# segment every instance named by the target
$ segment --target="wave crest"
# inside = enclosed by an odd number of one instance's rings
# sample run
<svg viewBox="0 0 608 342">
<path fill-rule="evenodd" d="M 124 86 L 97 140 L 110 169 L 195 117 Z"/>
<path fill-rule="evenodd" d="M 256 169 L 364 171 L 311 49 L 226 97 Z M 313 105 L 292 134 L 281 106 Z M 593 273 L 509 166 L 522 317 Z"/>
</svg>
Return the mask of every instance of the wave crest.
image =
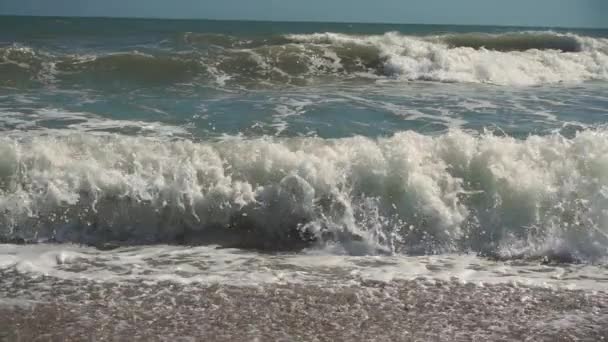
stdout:
<svg viewBox="0 0 608 342">
<path fill-rule="evenodd" d="M 407 80 L 423 80 L 445 82 L 489 83 L 503 85 L 532 85 L 565 82 L 580 82 L 588 80 L 608 80 L 608 40 L 550 33 L 527 34 L 521 33 L 490 36 L 477 34 L 430 37 L 405 36 L 394 32 L 376 36 L 359 36 L 331 33 L 288 36 L 294 41 L 325 45 L 329 47 L 350 45 L 376 47 L 383 61 L 381 74 Z M 546 36 L 553 39 L 546 40 Z"/>
<path fill-rule="evenodd" d="M 328 242 L 363 245 L 371 251 L 418 253 L 436 253 L 448 251 L 469 251 L 497 255 L 535 255 L 549 251 L 565 251 L 580 259 L 608 256 L 608 172 L 608 131 L 590 129 L 569 140 L 559 135 L 531 137 L 525 140 L 490 135 L 474 136 L 457 130 L 434 138 L 407 131 L 385 139 L 352 138 L 333 140 L 307 138 L 283 140 L 261 139 L 244 141 L 232 140 L 214 143 L 172 142 L 136 137 L 76 135 L 67 137 L 39 137 L 26 140 L 3 139 L 0 144 L 0 234 L 3 240 L 53 240 L 97 244 L 109 242 L 126 243 L 178 243 L 193 244 L 210 242 L 275 250 Z"/>
<path fill-rule="evenodd" d="M 79 82 L 107 80 L 125 80 L 152 84 L 182 82 L 205 84 L 213 83 L 254 87 L 262 84 L 279 85 L 292 84 L 301 85 L 334 80 L 388 77 L 394 80 L 487 83 L 501 85 L 535 85 L 565 82 L 570 83 L 598 80 L 608 80 L 608 39 L 586 37 L 548 32 L 524 32 L 495 35 L 485 34 L 460 34 L 420 37 L 394 33 L 361 36 L 336 33 L 297 34 L 248 40 L 226 35 L 189 33 L 180 40 L 190 50 L 157 51 L 146 54 L 135 52 L 88 56 L 54 56 L 43 51 L 14 47 L 0 48 L 0 66 L 4 71 L 2 81 L 6 83 L 17 83 L 32 80 L 67 80 Z"/>
<path fill-rule="evenodd" d="M 477 49 L 485 49 L 505 52 L 516 51 L 539 50 L 557 50 L 563 52 L 579 52 L 583 51 L 583 44 L 577 36 L 572 35 L 558 34 L 547 32 L 515 32 L 517 33 L 495 34 L 472 33 L 468 34 L 455 34 L 436 37 L 436 41 L 445 43 L 452 47 L 467 47 Z"/>
</svg>

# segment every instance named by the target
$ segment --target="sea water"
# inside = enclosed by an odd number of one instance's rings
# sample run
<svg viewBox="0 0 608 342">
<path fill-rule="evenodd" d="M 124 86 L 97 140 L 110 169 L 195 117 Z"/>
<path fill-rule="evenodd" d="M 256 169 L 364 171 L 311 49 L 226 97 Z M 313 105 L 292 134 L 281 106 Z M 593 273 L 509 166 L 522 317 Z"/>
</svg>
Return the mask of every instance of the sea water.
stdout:
<svg viewBox="0 0 608 342">
<path fill-rule="evenodd" d="M 518 284 L 605 292 L 608 287 L 608 46 L 607 30 L 366 24 L 297 23 L 0 17 L 0 242 L 0 271 L 5 279 L 48 277 L 54 281 L 86 281 L 118 284 L 173 282 L 181 286 L 291 284 L 333 286 L 421 279 L 480 284 Z M 45 286 L 35 285 L 36 290 L 5 296 L 20 299 L 41 298 Z"/>
</svg>

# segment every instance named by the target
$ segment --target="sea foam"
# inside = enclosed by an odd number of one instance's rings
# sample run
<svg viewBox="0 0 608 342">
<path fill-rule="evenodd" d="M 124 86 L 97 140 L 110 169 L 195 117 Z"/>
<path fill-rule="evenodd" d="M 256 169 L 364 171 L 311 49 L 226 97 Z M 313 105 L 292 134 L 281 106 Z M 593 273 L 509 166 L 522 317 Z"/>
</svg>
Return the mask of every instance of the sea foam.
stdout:
<svg viewBox="0 0 608 342">
<path fill-rule="evenodd" d="M 552 253 L 580 259 L 603 257 L 608 253 L 608 132 L 602 129 L 582 131 L 570 139 L 559 135 L 531 136 L 524 140 L 490 134 L 475 135 L 456 130 L 434 137 L 411 132 L 399 133 L 389 138 L 370 139 L 359 137 L 332 140 L 317 138 L 228 140 L 202 143 L 115 135 L 97 136 L 85 134 L 23 138 L 3 138 L 0 143 L 0 233 L 3 240 L 68 241 L 93 244 L 106 243 L 212 243 L 279 250 L 328 243 L 337 243 L 373 252 L 435 253 L 449 251 L 469 251 L 509 257 Z"/>
<path fill-rule="evenodd" d="M 500 35 L 466 34 L 428 37 L 408 36 L 393 32 L 382 35 L 358 36 L 334 33 L 292 35 L 288 37 L 294 41 L 327 45 L 329 49 L 346 45 L 375 47 L 384 61 L 382 70 L 383 74 L 409 80 L 422 80 L 446 82 L 458 82 L 491 83 L 503 85 L 533 85 L 564 82 L 579 82 L 589 80 L 608 80 L 608 39 L 584 37 L 546 32 L 536 33 L 515 33 Z"/>
</svg>

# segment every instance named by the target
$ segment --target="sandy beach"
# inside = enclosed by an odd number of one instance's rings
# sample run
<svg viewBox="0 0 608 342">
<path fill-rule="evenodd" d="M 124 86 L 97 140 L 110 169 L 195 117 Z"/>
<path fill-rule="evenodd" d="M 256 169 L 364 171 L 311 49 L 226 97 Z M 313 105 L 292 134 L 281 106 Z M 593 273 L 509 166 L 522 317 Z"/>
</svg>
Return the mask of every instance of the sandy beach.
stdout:
<svg viewBox="0 0 608 342">
<path fill-rule="evenodd" d="M 118 284 L 66 281 L 3 274 L 1 292 L 8 295 L 0 301 L 0 340 L 5 341 L 350 341 L 598 341 L 608 339 L 608 294 L 599 292 L 559 290 L 513 286 L 509 284 L 482 286 L 457 282 L 434 282 L 422 280 L 389 283 L 367 282 L 357 286 L 325 287 L 314 285 L 270 285 L 250 287 L 238 287 L 226 285 L 182 286 L 171 283 L 148 285 L 142 283 Z"/>
</svg>

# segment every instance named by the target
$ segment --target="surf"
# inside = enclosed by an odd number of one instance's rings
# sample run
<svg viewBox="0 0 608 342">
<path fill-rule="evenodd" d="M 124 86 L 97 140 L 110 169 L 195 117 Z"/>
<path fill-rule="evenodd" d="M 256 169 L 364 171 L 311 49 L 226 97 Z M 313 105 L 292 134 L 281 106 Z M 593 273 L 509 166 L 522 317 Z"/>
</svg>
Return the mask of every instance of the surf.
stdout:
<svg viewBox="0 0 608 342">
<path fill-rule="evenodd" d="M 183 83 L 202 84 L 216 84 L 249 88 L 265 84 L 270 86 L 293 85 L 297 86 L 320 83 L 367 79 L 372 82 L 380 77 L 393 80 L 425 82 L 482 83 L 506 86 L 533 86 L 563 83 L 573 84 L 608 79 L 608 39 L 542 31 L 544 32 L 515 32 L 498 34 L 474 33 L 414 36 L 393 32 L 377 35 L 357 35 L 338 33 L 289 34 L 268 36 L 252 39 L 220 34 L 199 34 L 191 32 L 181 36 L 174 42 L 137 51 L 69 55 L 18 45 L 0 48 L 0 66 L 4 71 L 1 82 L 11 85 L 36 83 L 43 84 L 53 81 L 91 85 L 95 83 L 124 82 L 152 86 Z"/>
<path fill-rule="evenodd" d="M 566 253 L 577 259 L 590 261 L 608 254 L 608 218 L 604 209 L 607 205 L 608 133 L 603 129 L 590 129 L 569 138 L 560 135 L 534 136 L 521 140 L 489 133 L 477 135 L 456 130 L 437 136 L 427 136 L 412 132 L 397 133 L 393 137 L 373 139 L 358 137 L 338 139 L 300 138 L 281 139 L 265 138 L 203 142 L 109 135 L 97 136 L 82 134 L 53 137 L 3 138 L 0 144 L 0 235 L 4 241 L 50 241 L 92 244 L 140 244 L 163 243 L 192 244 L 219 243 L 229 246 L 281 250 L 333 243 L 363 247 L 370 253 L 428 254 L 469 251 L 511 257 Z"/>
</svg>

